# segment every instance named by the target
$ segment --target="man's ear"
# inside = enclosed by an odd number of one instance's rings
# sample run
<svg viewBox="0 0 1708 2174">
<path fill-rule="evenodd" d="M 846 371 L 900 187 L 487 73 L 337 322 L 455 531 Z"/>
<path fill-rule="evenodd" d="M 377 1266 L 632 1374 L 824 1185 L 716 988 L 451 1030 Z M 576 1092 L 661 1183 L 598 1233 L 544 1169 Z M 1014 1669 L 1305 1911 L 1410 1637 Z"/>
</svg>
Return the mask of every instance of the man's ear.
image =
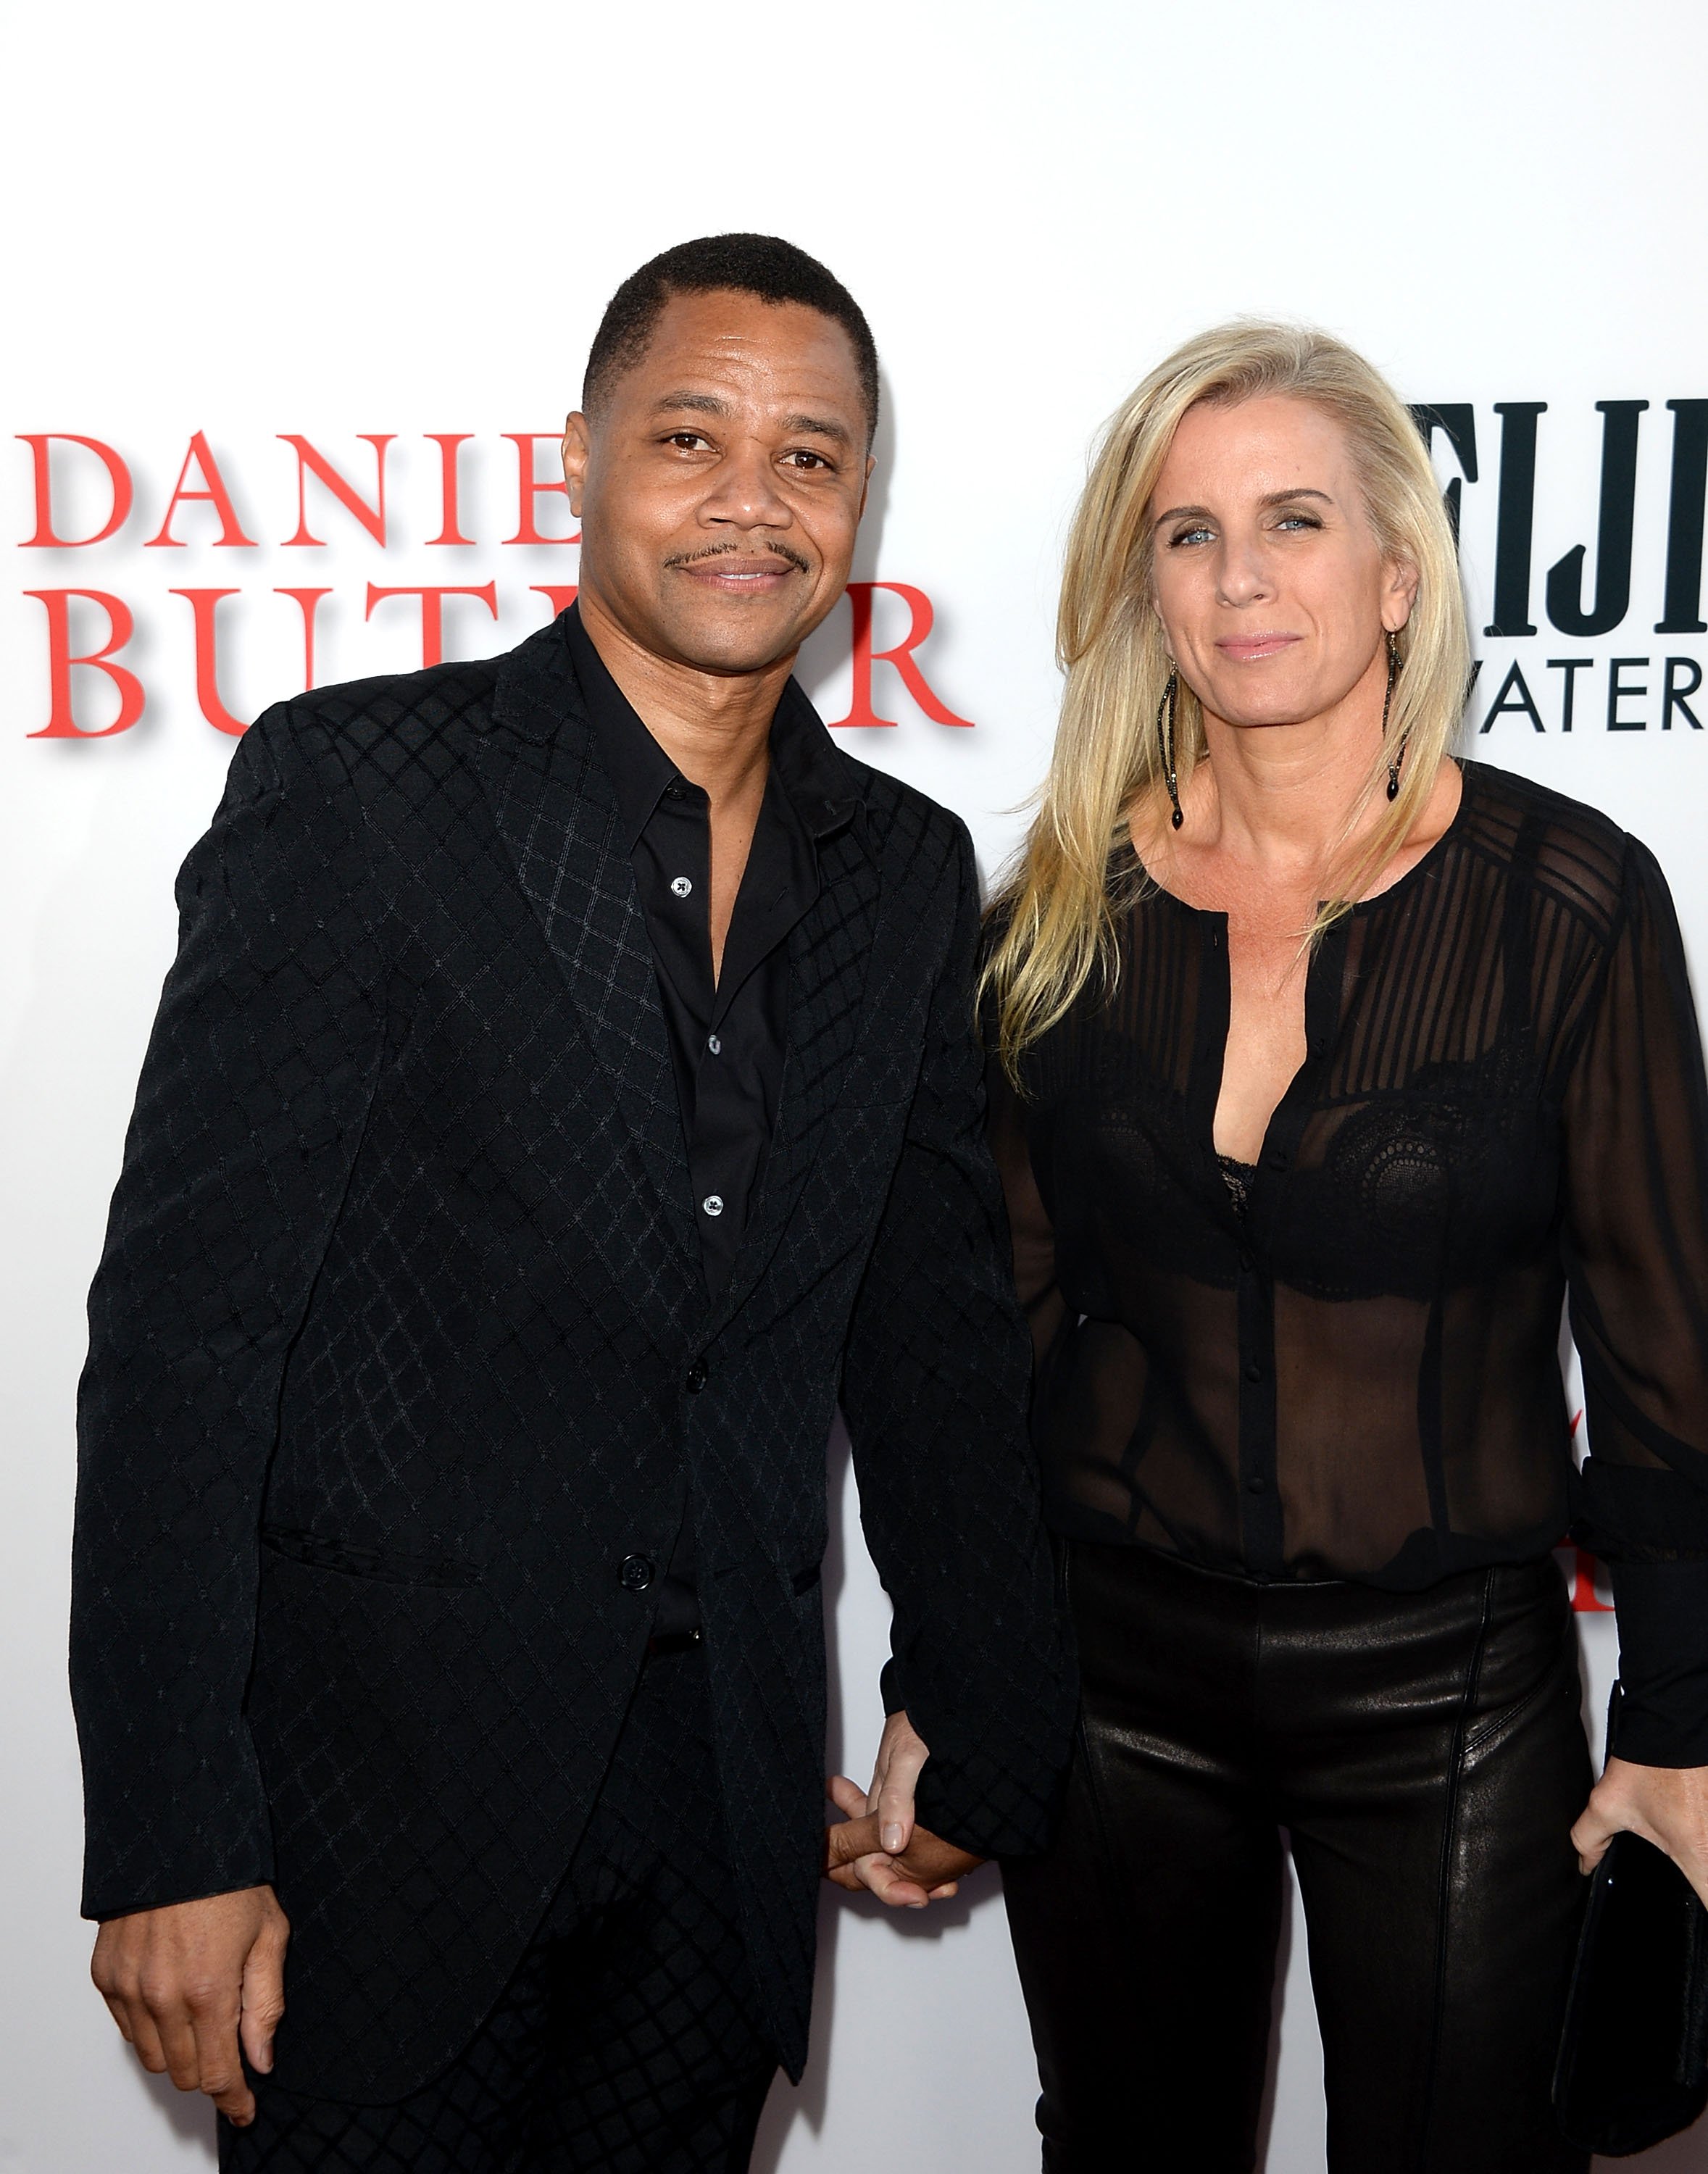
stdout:
<svg viewBox="0 0 1708 2174">
<path fill-rule="evenodd" d="M 561 449 L 562 462 L 569 495 L 571 516 L 579 518 L 582 511 L 582 493 L 591 450 L 591 435 L 587 418 L 579 409 L 567 415 Z"/>
</svg>

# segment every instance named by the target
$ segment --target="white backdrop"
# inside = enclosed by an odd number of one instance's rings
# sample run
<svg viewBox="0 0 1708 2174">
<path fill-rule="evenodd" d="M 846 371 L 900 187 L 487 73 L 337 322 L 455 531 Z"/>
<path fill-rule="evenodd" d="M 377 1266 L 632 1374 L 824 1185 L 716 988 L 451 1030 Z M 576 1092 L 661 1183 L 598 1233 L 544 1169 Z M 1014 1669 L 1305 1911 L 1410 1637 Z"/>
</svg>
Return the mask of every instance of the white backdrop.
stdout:
<svg viewBox="0 0 1708 2174">
<path fill-rule="evenodd" d="M 1235 311 L 1307 316 L 1359 343 L 1415 402 L 1451 404 L 1441 476 L 1461 478 L 1465 567 L 1485 663 L 1467 722 L 1472 749 L 1605 806 L 1662 854 L 1699 961 L 1708 957 L 1708 862 L 1700 839 L 1708 744 L 1678 707 L 1708 652 L 1692 585 L 1704 501 L 1699 449 L 1708 380 L 1700 275 L 1707 18 L 1691 1 L 1440 0 L 1422 16 L 1329 0 L 1164 8 L 1156 0 L 918 1 L 741 11 L 300 0 L 287 11 L 61 0 L 14 24 L 0 94 L 8 335 L 0 361 L 1 487 L 11 579 L 0 592 L 0 1229 L 4 1229 L 0 1832 L 0 2174 L 154 2174 L 209 2166 L 211 2118 L 137 2070 L 85 1980 L 89 1932 L 77 1923 L 78 1786 L 62 1658 L 81 1315 L 149 1018 L 174 938 L 170 874 L 214 803 L 233 742 L 203 712 L 243 717 L 303 683 L 305 593 L 314 589 L 319 682 L 419 661 L 422 606 L 370 588 L 462 587 L 442 608 L 447 655 L 506 646 L 548 615 L 541 589 L 574 581 L 572 545 L 520 542 L 516 438 L 534 431 L 541 477 L 603 301 L 638 262 L 689 235 L 744 226 L 784 233 L 825 258 L 868 309 L 886 365 L 881 476 L 857 573 L 923 592 L 936 624 L 913 655 L 959 728 L 927 717 L 893 664 L 872 668 L 880 728 L 851 728 L 850 743 L 964 812 L 990 868 L 1010 846 L 1052 728 L 1051 610 L 1058 546 L 1095 425 L 1177 338 Z M 925 1922 L 828 1906 L 815 2061 L 804 2086 L 774 2095 L 759 2158 L 766 2174 L 1035 2167 L 1030 2051 L 991 1874 Z M 859 1540 L 846 1456 L 832 1445 L 843 1534 L 828 1578 L 843 1687 L 830 1752 L 858 1768 L 875 1742 L 885 1610 Z M 1321 2092 L 1301 1937 L 1280 1996 L 1271 2174 L 1321 2167 Z M 72 655 L 104 647 L 116 620 L 78 589 L 119 599 L 143 711 L 119 733 L 118 686 L 96 666 L 51 673 L 56 614 Z M 814 642 L 807 676 L 829 719 L 851 709 L 847 607 Z M 133 504 L 110 537 L 113 473 L 87 445 L 46 449 L 55 500 L 42 528 L 31 436 L 94 439 L 122 461 Z M 197 432 L 230 503 L 170 497 Z M 1582 1616 L 1592 1707 L 1604 1695 L 1613 1641 L 1606 1614 Z M 302 543 L 294 433 L 334 466 L 349 496 L 309 480 Z M 877 647 L 916 632 L 903 596 L 878 592 Z M 217 634 L 217 688 L 197 695 L 197 625 Z M 1684 2140 L 1644 2165 L 1708 2169 L 1708 2141 Z M 541 537 L 563 534 L 562 500 L 529 497 Z M 443 459 L 455 454 L 459 522 L 444 520 Z M 1526 515 L 1523 448 L 1534 425 L 1534 504 Z"/>
</svg>

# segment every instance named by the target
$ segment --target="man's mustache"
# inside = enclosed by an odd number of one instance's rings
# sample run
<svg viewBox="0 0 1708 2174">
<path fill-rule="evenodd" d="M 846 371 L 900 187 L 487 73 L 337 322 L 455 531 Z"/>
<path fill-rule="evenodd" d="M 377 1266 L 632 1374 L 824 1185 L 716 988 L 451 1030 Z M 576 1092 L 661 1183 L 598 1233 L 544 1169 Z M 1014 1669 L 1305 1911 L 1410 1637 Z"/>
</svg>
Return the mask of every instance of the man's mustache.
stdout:
<svg viewBox="0 0 1708 2174">
<path fill-rule="evenodd" d="M 745 558 L 761 555 L 776 556 L 803 574 L 811 574 L 811 565 L 802 554 L 781 544 L 767 544 L 761 553 L 750 552 L 732 543 L 708 546 L 695 551 L 677 554 L 664 561 L 667 569 L 692 565 L 720 556 L 734 555 Z"/>
</svg>

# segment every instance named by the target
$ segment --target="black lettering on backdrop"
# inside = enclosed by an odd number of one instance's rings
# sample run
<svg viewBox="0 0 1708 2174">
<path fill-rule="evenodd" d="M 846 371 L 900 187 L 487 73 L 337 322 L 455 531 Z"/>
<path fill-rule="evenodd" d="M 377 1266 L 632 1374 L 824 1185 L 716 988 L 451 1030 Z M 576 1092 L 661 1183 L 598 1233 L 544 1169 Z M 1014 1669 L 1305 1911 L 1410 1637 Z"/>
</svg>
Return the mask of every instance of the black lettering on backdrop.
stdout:
<svg viewBox="0 0 1708 2174">
<path fill-rule="evenodd" d="M 1429 452 L 1437 427 L 1446 437 L 1463 474 L 1449 481 L 1442 495 L 1457 546 L 1460 532 L 1461 498 L 1463 481 L 1477 482 L 1478 474 L 1476 444 L 1474 408 L 1467 403 L 1413 405 L 1412 414 Z"/>
<path fill-rule="evenodd" d="M 1708 632 L 1708 626 L 1700 616 L 1704 532 L 1705 491 L 1708 491 L 1708 399 L 1673 399 L 1665 403 L 1674 416 L 1663 616 L 1653 630 L 1669 633 Z"/>
<path fill-rule="evenodd" d="M 1582 583 L 1586 548 L 1580 544 L 1565 554 L 1549 571 L 1546 586 L 1548 616 L 1558 630 L 1582 638 L 1603 634 L 1620 625 L 1630 602 L 1638 435 L 1640 414 L 1649 404 L 1646 400 L 1597 401 L 1597 408 L 1604 417 L 1598 513 L 1594 601 L 1588 609 L 1583 608 Z"/>
<path fill-rule="evenodd" d="M 1622 674 L 1625 668 L 1646 668 L 1650 661 L 1647 657 L 1615 657 L 1608 660 L 1609 677 L 1606 727 L 1610 731 L 1642 731 L 1646 729 L 1646 719 L 1629 720 L 1619 717 L 1619 706 L 1623 699 L 1645 697 L 1647 692 L 1646 686 L 1627 685 L 1623 682 Z"/>
<path fill-rule="evenodd" d="M 1590 657 L 1546 659 L 1547 668 L 1561 670 L 1564 673 L 1561 732 L 1569 734 L 1573 729 L 1576 677 L 1578 672 L 1592 665 L 1593 659 Z"/>
<path fill-rule="evenodd" d="M 1686 698 L 1696 693 L 1703 683 L 1702 666 L 1694 658 L 1669 657 L 1664 662 L 1663 706 L 1661 730 L 1671 730 L 1673 712 L 1676 706 L 1692 729 L 1703 730 L 1702 723 L 1692 710 Z M 1682 668 L 1694 676 L 1681 688 L 1675 684 L 1675 673 Z"/>
<path fill-rule="evenodd" d="M 1517 662 L 1513 662 L 1479 729 L 1483 734 L 1489 732 L 1498 717 L 1505 712 L 1524 713 L 1529 717 L 1533 730 L 1539 733 L 1546 729 Z"/>
<path fill-rule="evenodd" d="M 1530 635 L 1537 630 L 1528 619 L 1536 462 L 1537 418 L 1547 409 L 1547 402 L 1496 403 L 1494 410 L 1503 418 L 1499 473 L 1497 534 L 1494 590 L 1494 622 L 1484 630 L 1489 636 Z"/>
</svg>

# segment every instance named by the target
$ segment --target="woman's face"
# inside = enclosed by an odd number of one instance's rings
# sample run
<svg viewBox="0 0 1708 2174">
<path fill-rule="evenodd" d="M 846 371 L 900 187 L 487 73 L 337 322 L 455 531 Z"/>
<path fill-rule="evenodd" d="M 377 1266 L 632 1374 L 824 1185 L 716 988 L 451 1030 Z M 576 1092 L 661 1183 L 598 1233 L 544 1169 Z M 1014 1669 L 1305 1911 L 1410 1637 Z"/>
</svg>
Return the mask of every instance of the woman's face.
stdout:
<svg viewBox="0 0 1708 2174">
<path fill-rule="evenodd" d="M 1365 677 L 1385 673 L 1385 630 L 1404 625 L 1416 591 L 1415 573 L 1384 560 L 1370 522 L 1344 430 L 1335 419 L 1303 398 L 1273 395 L 1232 405 L 1192 408 L 1180 424 L 1152 500 L 1154 600 L 1173 661 L 1208 712 L 1238 728 L 1299 723 L 1333 713 Z"/>
</svg>

